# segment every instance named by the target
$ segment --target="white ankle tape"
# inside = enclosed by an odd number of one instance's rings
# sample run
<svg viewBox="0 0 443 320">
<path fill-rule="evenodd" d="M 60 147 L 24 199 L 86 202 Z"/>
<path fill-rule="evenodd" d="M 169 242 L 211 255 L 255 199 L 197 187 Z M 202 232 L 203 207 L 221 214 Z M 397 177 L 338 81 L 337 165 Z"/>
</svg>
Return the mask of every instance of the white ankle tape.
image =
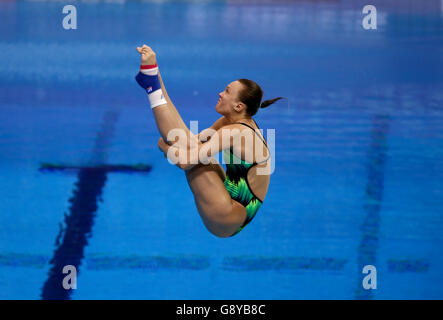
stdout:
<svg viewBox="0 0 443 320">
<path fill-rule="evenodd" d="M 161 105 L 167 104 L 167 102 L 165 98 L 161 89 L 159 89 L 155 91 L 147 94 L 150 101 L 151 107 L 151 109 Z"/>
</svg>

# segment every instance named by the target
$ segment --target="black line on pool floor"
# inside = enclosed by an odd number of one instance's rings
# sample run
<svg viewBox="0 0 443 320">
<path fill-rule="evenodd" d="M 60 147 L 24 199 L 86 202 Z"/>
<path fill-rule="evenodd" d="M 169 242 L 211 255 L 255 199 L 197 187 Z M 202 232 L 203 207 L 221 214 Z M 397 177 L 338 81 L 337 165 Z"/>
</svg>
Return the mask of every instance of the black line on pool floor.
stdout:
<svg viewBox="0 0 443 320">
<path fill-rule="evenodd" d="M 338 271 L 342 271 L 346 263 L 346 259 L 339 259 L 327 257 L 318 258 L 308 257 L 227 257 L 223 259 L 222 269 L 229 271 L 264 271 L 275 270 L 275 271 L 302 270 Z"/>
<path fill-rule="evenodd" d="M 62 285 L 63 278 L 67 275 L 62 273 L 64 266 L 69 265 L 74 266 L 78 270 L 84 255 L 84 249 L 91 234 L 94 217 L 98 208 L 97 202 L 101 196 L 106 180 L 106 171 L 100 169 L 96 170 L 86 169 L 82 169 L 78 174 L 78 180 L 74 194 L 69 201 L 71 205 L 69 209 L 69 214 L 65 216 L 65 228 L 57 239 L 56 249 L 50 263 L 52 267 L 49 271 L 48 277 L 43 287 L 41 295 L 42 299 L 69 299 L 72 290 L 65 290 Z"/>
<path fill-rule="evenodd" d="M 119 111 L 108 110 L 104 114 L 100 129 L 97 134 L 89 162 L 85 168 L 79 167 L 78 178 L 73 191 L 73 196 L 68 200 L 71 204 L 67 216 L 65 212 L 65 225 L 61 229 L 56 241 L 56 248 L 50 263 L 52 266 L 48 273 L 48 277 L 43 286 L 41 295 L 42 299 L 69 299 L 72 291 L 64 289 L 62 285 L 63 280 L 66 275 L 63 271 L 64 266 L 69 265 L 74 266 L 79 274 L 79 267 L 84 256 L 84 249 L 88 242 L 87 240 L 91 235 L 92 228 L 100 197 L 107 178 L 107 170 L 99 165 L 104 164 L 107 157 L 107 152 L 111 143 L 115 129 L 115 125 L 119 117 Z"/>
<path fill-rule="evenodd" d="M 309 271 L 336 271 L 343 272 L 348 260 L 342 258 L 322 257 L 292 256 L 234 256 L 221 257 L 223 263 L 217 263 L 218 258 L 203 255 L 189 254 L 140 256 L 141 255 L 111 256 L 100 254 L 90 254 L 82 260 L 85 269 L 95 271 L 119 270 L 170 271 L 176 270 L 199 271 L 209 269 L 214 263 L 221 271 L 236 272 L 275 271 L 290 271 L 294 270 Z M 18 267 L 40 269 L 46 268 L 51 258 L 44 255 L 16 253 L 0 253 L 0 267 Z M 431 263 L 428 259 L 420 258 L 413 259 L 409 257 L 404 259 L 394 258 L 385 260 L 383 264 L 391 274 L 408 273 L 428 273 Z"/>
<path fill-rule="evenodd" d="M 56 248 L 50 261 L 51 267 L 48 273 L 48 277 L 43 286 L 41 294 L 42 299 L 69 299 L 72 291 L 64 289 L 62 285 L 64 277 L 63 270 L 64 266 L 69 265 L 74 266 L 79 274 L 79 268 L 84 257 L 84 249 L 91 235 L 94 218 L 98 208 L 98 202 L 102 195 L 103 188 L 106 182 L 108 171 L 118 171 L 123 169 L 127 171 L 128 167 L 122 167 L 108 166 L 104 165 L 115 129 L 115 125 L 119 117 L 119 112 L 114 110 L 108 110 L 104 115 L 101 127 L 97 135 L 89 163 L 85 166 L 66 166 L 66 168 L 58 166 L 43 166 L 40 170 L 47 169 L 71 169 L 78 170 L 78 180 L 75 184 L 73 195 L 69 200 L 71 204 L 69 208 L 69 213 L 65 215 L 65 224 L 62 228 L 56 240 Z"/>
<path fill-rule="evenodd" d="M 139 163 L 132 165 L 119 164 L 111 165 L 105 165 L 83 166 L 79 166 L 66 164 L 62 164 L 42 163 L 39 169 L 40 172 L 56 172 L 54 171 L 70 173 L 73 172 L 77 172 L 82 169 L 101 169 L 107 172 L 118 172 L 125 173 L 144 172 L 148 172 L 153 168 L 149 165 Z"/>
<path fill-rule="evenodd" d="M 73 195 L 69 200 L 70 204 L 69 213 L 65 215 L 64 223 L 56 240 L 56 248 L 53 256 L 50 261 L 51 267 L 48 273 L 48 277 L 43 286 L 41 295 L 42 299 L 69 299 L 72 291 L 64 289 L 62 285 L 64 277 L 63 268 L 67 265 L 74 266 L 79 274 L 79 268 L 84 257 L 84 249 L 92 235 L 92 228 L 97 210 L 107 178 L 108 172 L 145 173 L 151 171 L 151 166 L 142 164 L 130 165 L 121 164 L 115 165 L 105 164 L 115 129 L 115 125 L 119 117 L 119 111 L 108 110 L 104 115 L 101 127 L 96 138 L 90 161 L 84 166 L 43 163 L 40 168 L 41 172 L 61 171 L 66 172 L 78 172 L 78 178 L 73 191 Z"/>
<path fill-rule="evenodd" d="M 390 124 L 390 117 L 386 115 L 375 115 L 372 122 L 371 141 L 370 148 L 368 154 L 368 178 L 366 188 L 366 197 L 364 207 L 366 215 L 361 228 L 362 232 L 361 242 L 358 248 L 358 259 L 357 263 L 358 269 L 358 276 L 357 287 L 355 295 L 356 299 L 373 299 L 373 289 L 364 289 L 362 285 L 363 276 L 362 272 L 364 265 L 373 265 L 377 268 L 376 261 L 380 221 L 380 210 L 383 197 L 384 179 L 387 145 L 387 136 Z"/>
</svg>

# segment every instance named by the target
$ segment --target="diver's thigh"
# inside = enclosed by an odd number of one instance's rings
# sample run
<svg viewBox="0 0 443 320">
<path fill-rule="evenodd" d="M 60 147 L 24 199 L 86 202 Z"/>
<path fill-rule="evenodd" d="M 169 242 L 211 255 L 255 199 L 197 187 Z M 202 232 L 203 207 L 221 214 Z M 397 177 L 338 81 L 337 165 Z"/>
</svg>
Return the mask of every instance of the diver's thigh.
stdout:
<svg viewBox="0 0 443 320">
<path fill-rule="evenodd" d="M 218 171 L 219 169 L 216 165 L 212 166 L 198 165 L 186 172 L 189 185 L 194 195 L 196 205 L 199 213 L 205 225 L 212 233 L 227 234 L 232 234 L 242 225 L 246 218 L 246 211 L 245 207 L 236 201 L 232 200 L 223 183 Z"/>
<path fill-rule="evenodd" d="M 189 185 L 196 199 L 202 205 L 206 204 L 214 206 L 229 206 L 231 203 L 231 198 L 224 185 L 221 176 L 222 174 L 219 168 L 215 165 L 206 165 L 198 164 L 191 169 L 186 171 L 186 177 Z"/>
</svg>

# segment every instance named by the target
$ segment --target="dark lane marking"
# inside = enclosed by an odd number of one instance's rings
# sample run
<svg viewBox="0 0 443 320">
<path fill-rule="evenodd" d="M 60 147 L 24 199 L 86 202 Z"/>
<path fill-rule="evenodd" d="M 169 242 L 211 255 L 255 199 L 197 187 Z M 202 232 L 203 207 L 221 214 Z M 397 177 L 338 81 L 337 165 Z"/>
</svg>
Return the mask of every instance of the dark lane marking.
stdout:
<svg viewBox="0 0 443 320">
<path fill-rule="evenodd" d="M 296 257 L 227 257 L 223 260 L 222 269 L 232 271 L 250 271 L 273 270 L 277 271 L 294 270 L 320 270 L 339 271 L 343 269 L 347 261 L 344 259 L 324 258 Z"/>
<path fill-rule="evenodd" d="M 204 256 L 151 256 L 145 257 L 139 256 L 117 257 L 112 256 L 110 257 L 91 257 L 87 259 L 86 268 L 92 270 L 105 270 L 128 269 L 159 270 L 203 270 L 209 268 L 210 265 L 209 258 Z"/>
<path fill-rule="evenodd" d="M 208 256 L 192 255 L 154 256 L 139 256 L 135 255 L 125 256 L 113 256 L 95 255 L 83 259 L 84 269 L 96 271 L 111 270 L 140 269 L 147 271 L 152 270 L 203 270 L 210 267 L 210 260 Z M 42 269 L 46 267 L 50 261 L 52 257 L 41 255 L 6 253 L 0 255 L 0 267 L 21 267 L 38 269 Z"/>
<path fill-rule="evenodd" d="M 372 123 L 371 142 L 368 154 L 368 170 L 365 201 L 364 208 L 366 215 L 361 227 L 362 235 L 358 251 L 357 265 L 358 269 L 358 277 L 357 286 L 355 294 L 356 299 L 373 299 L 373 290 L 367 290 L 363 288 L 362 281 L 365 275 L 361 273 L 365 265 L 374 265 L 377 269 L 376 260 L 377 252 L 378 248 L 380 220 L 380 211 L 383 197 L 384 179 L 387 145 L 387 136 L 390 126 L 390 117 L 386 115 L 374 115 Z"/>
<path fill-rule="evenodd" d="M 102 194 L 102 191 L 106 181 L 106 172 L 100 169 L 96 170 L 86 169 L 82 169 L 78 174 L 78 179 L 74 193 L 69 201 L 71 204 L 68 215 L 65 215 L 65 227 L 58 236 L 56 242 L 56 249 L 50 263 L 52 266 L 48 273 L 48 277 L 43 286 L 41 295 L 42 299 L 69 299 L 72 290 L 67 290 L 63 288 L 62 283 L 63 279 L 66 275 L 62 273 L 64 266 L 71 265 L 75 267 L 78 275 L 81 262 L 84 256 L 84 249 L 91 234 L 93 222 L 98 207 L 97 203 Z"/>
<path fill-rule="evenodd" d="M 146 271 L 165 270 L 184 270 L 195 271 L 207 269 L 211 267 L 211 260 L 209 256 L 193 255 L 149 256 L 140 256 L 136 255 L 124 256 L 113 256 L 95 255 L 83 259 L 85 270 L 97 271 L 114 270 L 138 269 Z M 248 271 L 262 271 L 309 270 L 330 271 L 343 271 L 345 265 L 349 262 L 345 259 L 304 257 L 257 257 L 232 256 L 224 258 L 220 268 L 225 271 L 243 272 Z M 38 269 L 44 269 L 52 258 L 48 256 L 28 254 L 6 253 L 0 254 L 0 267 L 20 267 Z M 423 259 L 388 259 L 386 262 L 387 268 L 390 273 L 423 273 L 428 272 L 430 265 L 430 261 Z"/>
<path fill-rule="evenodd" d="M 33 268 L 40 269 L 45 267 L 49 261 L 49 257 L 41 255 L 26 254 L 6 253 L 2 253 L 0 256 L 0 266 L 5 267 L 18 267 Z"/>
<path fill-rule="evenodd" d="M 139 256 L 135 255 L 125 256 L 110 256 L 96 255 L 84 259 L 84 269 L 97 271 L 108 270 L 141 269 L 146 270 L 201 270 L 208 269 L 211 265 L 211 260 L 209 256 L 191 255 L 153 256 Z M 304 257 L 260 257 L 230 256 L 223 259 L 221 269 L 225 271 L 258 271 L 265 270 L 270 271 L 299 270 L 321 270 L 338 271 L 343 270 L 344 266 L 348 261 L 344 259 Z M 39 255 L 17 254 L 0 254 L 0 266 L 24 267 L 37 268 L 44 268 L 50 258 Z"/>
<path fill-rule="evenodd" d="M 399 260 L 389 259 L 387 263 L 388 263 L 388 271 L 391 272 L 396 273 L 417 272 L 415 273 L 422 272 L 427 272 L 429 269 L 430 264 L 429 261 L 421 259 L 417 260 Z"/>
<path fill-rule="evenodd" d="M 107 172 L 122 172 L 126 173 L 141 172 L 148 172 L 153 168 L 149 165 L 139 163 L 134 165 L 126 165 L 122 164 L 110 165 L 99 165 L 87 167 L 68 165 L 58 164 L 42 163 L 38 171 L 45 172 L 59 171 L 68 173 L 71 172 L 77 172 L 82 169 L 87 169 L 96 170 L 101 169 Z"/>
<path fill-rule="evenodd" d="M 144 165 L 136 165 L 135 170 L 131 166 L 123 165 L 104 165 L 114 132 L 116 123 L 119 117 L 119 112 L 111 110 L 104 114 L 102 125 L 96 138 L 90 161 L 86 166 L 64 166 L 47 164 L 43 164 L 39 171 L 69 170 L 67 171 L 78 170 L 78 178 L 74 188 L 72 197 L 68 200 L 71 204 L 69 208 L 69 213 L 65 215 L 64 223 L 56 240 L 55 246 L 56 246 L 53 256 L 50 260 L 51 267 L 48 273 L 48 277 L 43 285 L 41 295 L 42 299 L 70 299 L 72 290 L 63 289 L 62 282 L 66 275 L 62 273 L 64 266 L 71 265 L 75 267 L 78 275 L 80 271 L 79 268 L 84 257 L 84 248 L 88 244 L 88 240 L 92 235 L 92 228 L 98 207 L 107 178 L 107 172 L 137 172 L 141 171 L 146 172 L 152 169 L 148 166 Z"/>
<path fill-rule="evenodd" d="M 91 158 L 86 168 L 80 168 L 78 174 L 78 178 L 75 184 L 72 197 L 69 199 L 70 205 L 68 214 L 65 213 L 64 226 L 62 225 L 55 244 L 56 248 L 50 263 L 52 266 L 48 273 L 48 277 L 43 286 L 41 294 L 42 299 L 70 299 L 72 290 L 63 289 L 62 282 L 65 275 L 62 271 L 65 265 L 71 265 L 75 267 L 78 275 L 81 262 L 84 256 L 84 249 L 88 242 L 87 240 L 92 236 L 92 228 L 94 219 L 106 180 L 106 170 L 99 167 L 94 169 L 94 166 L 104 164 L 107 156 L 106 152 L 110 145 L 115 128 L 115 125 L 119 117 L 119 113 L 111 110 L 105 113 L 103 119 L 101 127 L 96 138 Z"/>
</svg>

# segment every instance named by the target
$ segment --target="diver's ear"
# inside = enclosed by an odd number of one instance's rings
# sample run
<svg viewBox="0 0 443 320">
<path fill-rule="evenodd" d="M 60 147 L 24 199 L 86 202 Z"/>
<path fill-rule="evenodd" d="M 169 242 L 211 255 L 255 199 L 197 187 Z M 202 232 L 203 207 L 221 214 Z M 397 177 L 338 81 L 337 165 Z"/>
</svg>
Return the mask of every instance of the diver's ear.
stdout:
<svg viewBox="0 0 443 320">
<path fill-rule="evenodd" d="M 246 105 L 243 103 L 241 102 L 237 104 L 234 108 L 235 111 L 240 112 L 244 109 L 246 109 Z"/>
</svg>

